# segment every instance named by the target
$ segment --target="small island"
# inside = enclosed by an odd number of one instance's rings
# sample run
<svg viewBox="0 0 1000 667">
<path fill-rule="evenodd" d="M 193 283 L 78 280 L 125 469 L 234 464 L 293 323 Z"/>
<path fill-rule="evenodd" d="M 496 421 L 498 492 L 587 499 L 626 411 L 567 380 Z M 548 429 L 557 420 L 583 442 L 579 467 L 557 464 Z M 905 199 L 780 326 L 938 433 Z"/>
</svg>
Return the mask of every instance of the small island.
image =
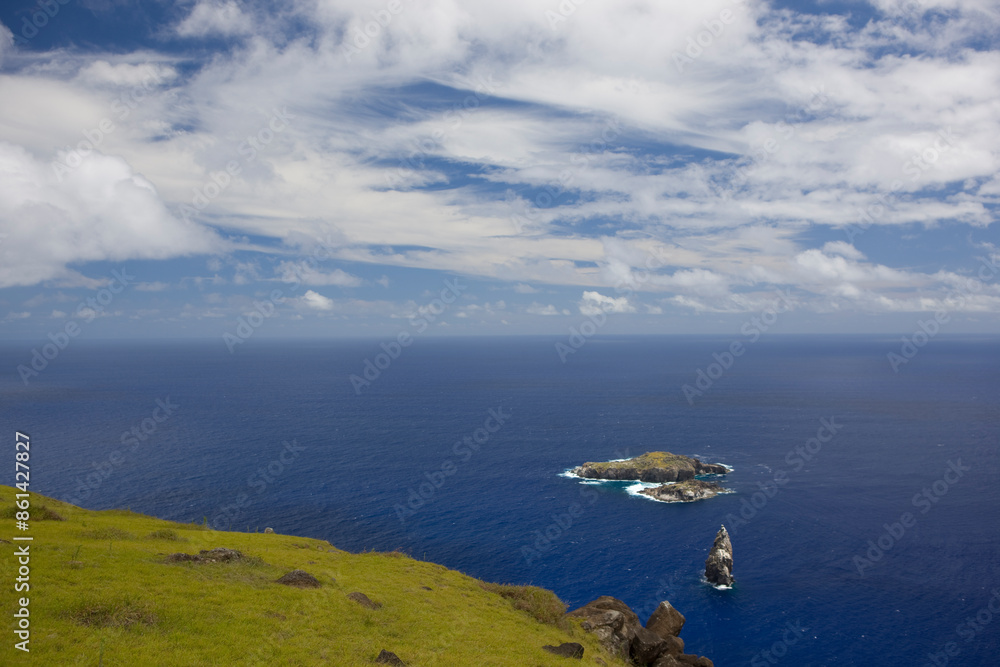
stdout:
<svg viewBox="0 0 1000 667">
<path fill-rule="evenodd" d="M 690 502 L 713 497 L 720 493 L 728 492 L 725 488 L 715 483 L 695 479 L 682 482 L 662 485 L 654 488 L 643 489 L 638 492 L 664 502 Z"/>
<path fill-rule="evenodd" d="M 642 489 L 639 493 L 664 502 L 691 502 L 712 497 L 728 491 L 718 484 L 695 478 L 706 475 L 725 475 L 731 470 L 722 464 L 706 464 L 695 458 L 664 452 L 648 452 L 640 456 L 624 460 L 604 462 L 587 462 L 571 471 L 574 475 L 584 478 L 617 481 L 637 481 L 662 484 L 657 488 Z"/>
<path fill-rule="evenodd" d="M 637 457 L 620 461 L 598 462 L 588 462 L 572 470 L 573 474 L 586 478 L 610 480 L 634 480 L 652 483 L 680 482 L 693 479 L 697 476 L 715 474 L 727 474 L 731 469 L 721 464 L 706 464 L 695 458 L 664 452 L 648 452 Z"/>
</svg>

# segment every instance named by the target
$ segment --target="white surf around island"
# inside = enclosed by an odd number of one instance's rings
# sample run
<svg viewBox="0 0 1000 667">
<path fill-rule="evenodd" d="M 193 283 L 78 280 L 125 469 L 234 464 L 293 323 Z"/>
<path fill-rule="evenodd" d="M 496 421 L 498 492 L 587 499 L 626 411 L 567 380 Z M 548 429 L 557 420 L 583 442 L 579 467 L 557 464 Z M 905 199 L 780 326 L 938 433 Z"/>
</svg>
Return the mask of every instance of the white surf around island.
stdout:
<svg viewBox="0 0 1000 667">
<path fill-rule="evenodd" d="M 714 584 L 708 581 L 704 574 L 700 578 L 700 582 L 717 590 L 723 591 L 728 590 L 732 590 L 735 586 L 720 585 Z"/>
<path fill-rule="evenodd" d="M 573 479 L 584 485 L 601 485 L 621 489 L 630 496 L 658 503 L 673 504 L 688 502 L 681 500 L 665 500 L 641 493 L 642 490 L 674 485 L 679 482 L 667 482 L 663 483 L 649 482 L 644 482 L 636 480 L 608 480 L 583 477 L 573 472 L 575 466 L 562 472 L 557 476 Z M 721 477 L 720 475 L 706 475 L 696 477 L 699 479 L 703 478 L 713 479 Z M 719 494 L 730 494 L 736 492 L 730 489 L 722 489 Z M 716 464 L 726 467 L 729 473 L 735 470 L 730 466 L 720 463 Z M 610 462 L 626 461 L 630 459 L 617 459 Z"/>
</svg>

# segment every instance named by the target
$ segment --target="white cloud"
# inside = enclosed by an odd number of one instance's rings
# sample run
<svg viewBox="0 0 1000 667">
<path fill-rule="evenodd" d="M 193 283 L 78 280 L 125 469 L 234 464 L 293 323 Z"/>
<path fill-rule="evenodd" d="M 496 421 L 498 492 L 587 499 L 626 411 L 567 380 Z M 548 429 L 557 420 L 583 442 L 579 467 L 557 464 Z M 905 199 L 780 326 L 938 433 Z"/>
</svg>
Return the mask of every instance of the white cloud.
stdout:
<svg viewBox="0 0 1000 667">
<path fill-rule="evenodd" d="M 202 37 L 210 35 L 233 36 L 248 34 L 253 30 L 253 23 L 250 17 L 244 13 L 238 4 L 232 0 L 226 0 L 221 2 L 217 0 L 200 0 L 193 10 L 176 28 L 177 34 L 182 37 Z"/>
<path fill-rule="evenodd" d="M 527 314 L 546 316 L 552 316 L 559 315 L 560 311 L 553 305 L 544 305 L 533 301 L 526 309 Z"/>
<path fill-rule="evenodd" d="M 812 249 L 798 254 L 794 259 L 794 265 L 801 280 L 807 283 L 864 283 L 903 286 L 904 285 L 913 285 L 916 277 L 905 272 L 892 269 L 883 265 L 865 264 L 840 256 L 829 256 L 818 250 Z"/>
<path fill-rule="evenodd" d="M 606 296 L 594 291 L 583 291 L 582 299 L 578 304 L 580 313 L 586 316 L 591 316 L 603 313 L 632 313 L 636 312 L 635 308 L 630 304 L 627 297 L 619 297 L 617 298 Z"/>
<path fill-rule="evenodd" d="M 155 259 L 208 251 L 222 246 L 216 236 L 200 226 L 174 218 L 160 199 L 154 186 L 121 159 L 96 153 L 83 160 L 79 167 L 57 174 L 52 164 L 39 160 L 20 147 L 0 142 L 0 226 L 7 235 L 0 247 L 0 286 L 29 285 L 47 280 L 80 277 L 67 265 L 91 261 L 121 261 L 134 258 Z"/>
<path fill-rule="evenodd" d="M 848 259 L 855 260 L 861 260 L 865 259 L 865 255 L 852 245 L 843 241 L 835 241 L 825 243 L 822 249 L 823 253 L 829 255 L 839 255 Z"/>
<path fill-rule="evenodd" d="M 276 270 L 277 277 L 284 282 L 296 283 L 300 282 L 307 285 L 324 286 L 332 285 L 343 287 L 357 287 L 363 284 L 362 279 L 339 269 L 324 273 L 303 262 L 282 262 Z"/>
<path fill-rule="evenodd" d="M 331 311 L 334 307 L 334 301 L 309 289 L 298 301 L 307 308 L 320 311 Z"/>
<path fill-rule="evenodd" d="M 148 87 L 157 86 L 176 78 L 177 72 L 173 67 L 154 63 L 132 64 L 125 62 L 113 64 L 105 60 L 97 60 L 90 63 L 81 69 L 78 75 L 82 82 L 102 85 L 125 86 L 138 86 L 142 85 Z"/>
<path fill-rule="evenodd" d="M 2 65 L 6 55 L 14 50 L 14 40 L 12 31 L 2 23 L 0 23 L 0 65 Z"/>
<path fill-rule="evenodd" d="M 919 292 L 947 289 L 943 277 L 869 262 L 859 248 L 840 240 L 812 250 L 801 244 L 815 226 L 845 228 L 873 209 L 872 226 L 995 225 L 1000 165 L 1000 123 L 994 102 L 1000 95 L 1000 53 L 976 46 L 1000 24 L 990 1 L 926 0 L 921 8 L 948 8 L 931 23 L 878 17 L 864 30 L 848 29 L 842 17 L 801 14 L 759 2 L 740 3 L 733 24 L 681 73 L 671 57 L 732 1 L 585 3 L 552 30 L 537 2 L 459 3 L 443 0 L 408 4 L 348 62 L 343 51 L 384 4 L 368 1 L 297 3 L 286 12 L 316 29 L 312 38 L 292 43 L 256 28 L 246 4 L 201 0 L 175 29 L 181 36 L 255 35 L 236 51 L 221 52 L 181 81 L 166 55 L 40 54 L 0 83 L 19 104 L 0 108 L 0 140 L 15 141 L 21 148 L 0 144 L 0 224 L 14 228 L 0 263 L 0 285 L 83 279 L 67 267 L 114 257 L 161 257 L 224 250 L 205 227 L 180 224 L 165 207 L 184 203 L 238 152 L 245 137 L 266 128 L 272 108 L 287 106 L 295 118 L 243 165 L 243 171 L 199 216 L 232 233 L 277 238 L 320 238 L 336 229 L 329 259 L 502 279 L 523 295 L 553 284 L 605 291 L 619 285 L 662 294 L 662 303 L 722 312 L 751 309 L 769 288 L 792 285 L 817 310 L 839 304 L 877 310 L 920 306 Z M 135 86 L 145 67 L 162 68 L 163 84 L 120 122 L 93 159 L 98 174 L 85 184 L 58 183 L 47 173 L 46 156 L 77 142 L 111 112 L 103 85 Z M 309 285 L 356 287 L 363 280 L 344 271 L 312 269 L 305 278 Z M 582 309 L 632 308 L 628 301 L 587 291 Z M 454 89 L 454 96 L 430 104 L 411 84 L 429 82 Z M 432 168 L 437 163 L 467 166 L 472 181 Z M 256 270 L 237 270 L 235 284 L 261 280 Z M 125 214 L 135 209 L 147 222 L 133 230 Z M 678 157 L 702 149 L 721 151 L 697 160 Z M 520 231 L 510 218 L 519 210 L 528 223 Z M 294 263 L 283 262 L 275 274 L 284 280 Z M 887 14 L 904 5 L 877 0 Z M 909 265 L 904 255 L 886 264 Z"/>
</svg>

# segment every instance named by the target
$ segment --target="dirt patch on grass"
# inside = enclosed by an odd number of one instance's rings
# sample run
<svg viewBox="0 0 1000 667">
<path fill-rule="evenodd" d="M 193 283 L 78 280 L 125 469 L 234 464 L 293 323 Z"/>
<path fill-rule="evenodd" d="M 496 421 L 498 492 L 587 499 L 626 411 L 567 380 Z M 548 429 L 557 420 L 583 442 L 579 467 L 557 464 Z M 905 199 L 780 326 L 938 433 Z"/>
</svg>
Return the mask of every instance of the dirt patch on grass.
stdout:
<svg viewBox="0 0 1000 667">
<path fill-rule="evenodd" d="M 68 615 L 71 620 L 81 625 L 97 628 L 127 628 L 139 625 L 151 626 L 156 624 L 158 619 L 153 611 L 152 604 L 144 600 L 136 600 L 126 597 L 107 600 L 91 600 L 82 603 L 70 611 Z"/>
<path fill-rule="evenodd" d="M 135 535 L 122 529 L 115 527 L 104 527 L 80 532 L 81 537 L 98 540 L 135 540 Z"/>
<path fill-rule="evenodd" d="M 36 507 L 33 506 L 29 508 L 30 520 L 35 521 L 53 520 L 56 521 L 65 521 L 65 518 L 55 511 L 43 504 Z M 5 505 L 0 511 L 0 518 L 7 519 L 14 519 L 20 510 L 14 505 Z"/>
<path fill-rule="evenodd" d="M 181 541 L 188 541 L 185 539 L 180 537 L 174 530 L 168 529 L 160 529 L 152 532 L 145 536 L 145 539 L 156 540 Z"/>
</svg>

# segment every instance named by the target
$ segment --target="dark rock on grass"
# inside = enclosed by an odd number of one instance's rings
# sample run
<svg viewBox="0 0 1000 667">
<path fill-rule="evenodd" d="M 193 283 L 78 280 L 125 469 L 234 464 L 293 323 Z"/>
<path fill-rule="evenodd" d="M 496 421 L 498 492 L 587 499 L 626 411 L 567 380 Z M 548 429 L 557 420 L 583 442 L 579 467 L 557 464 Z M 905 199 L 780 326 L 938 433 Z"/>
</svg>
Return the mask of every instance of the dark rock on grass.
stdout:
<svg viewBox="0 0 1000 667">
<path fill-rule="evenodd" d="M 302 588 L 320 588 L 321 582 L 308 572 L 300 569 L 295 569 L 279 578 L 276 582 L 285 585 Z"/>
<path fill-rule="evenodd" d="M 383 649 L 375 659 L 375 663 L 407 667 L 406 665 L 398 656 L 393 653 Z"/>
<path fill-rule="evenodd" d="M 558 646 L 544 645 L 542 648 L 547 651 L 558 656 L 579 659 L 583 658 L 585 649 L 580 643 L 563 643 Z"/>
<path fill-rule="evenodd" d="M 201 561 L 201 557 L 197 555 L 182 553 L 175 553 L 167 555 L 166 559 L 167 562 L 196 562 Z"/>
<path fill-rule="evenodd" d="M 240 551 L 224 548 L 216 548 L 211 550 L 201 550 L 199 554 L 175 553 L 168 555 L 166 559 L 167 562 L 198 562 L 203 563 L 226 562 L 234 562 L 242 559 L 243 555 Z"/>
<path fill-rule="evenodd" d="M 209 562 L 230 562 L 242 559 L 243 555 L 240 551 L 224 548 L 215 548 L 211 550 L 200 550 L 199 554 L 204 561 Z"/>
<path fill-rule="evenodd" d="M 680 633 L 686 621 L 685 617 L 667 601 L 662 601 L 647 621 L 646 628 L 655 632 L 662 637 L 677 637 Z"/>
<path fill-rule="evenodd" d="M 382 604 L 373 601 L 364 594 L 359 592 L 351 592 L 347 597 L 352 600 L 365 607 L 371 609 L 378 609 L 382 607 Z"/>
</svg>

